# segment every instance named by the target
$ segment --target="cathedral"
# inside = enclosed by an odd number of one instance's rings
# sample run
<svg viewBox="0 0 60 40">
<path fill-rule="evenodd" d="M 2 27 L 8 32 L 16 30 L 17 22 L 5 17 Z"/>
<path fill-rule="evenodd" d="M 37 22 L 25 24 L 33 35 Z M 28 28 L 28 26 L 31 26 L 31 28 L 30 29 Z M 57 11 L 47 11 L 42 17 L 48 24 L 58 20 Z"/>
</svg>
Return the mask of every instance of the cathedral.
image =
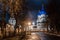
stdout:
<svg viewBox="0 0 60 40">
<path fill-rule="evenodd" d="M 39 10 L 37 17 L 37 18 L 36 22 L 33 22 L 32 25 L 32 29 L 30 30 L 41 30 L 41 31 L 45 30 L 46 31 L 47 30 L 47 26 L 46 23 L 47 25 L 46 21 L 47 23 L 47 18 L 48 16 L 44 8 L 44 6 L 43 4 L 41 10 Z"/>
</svg>

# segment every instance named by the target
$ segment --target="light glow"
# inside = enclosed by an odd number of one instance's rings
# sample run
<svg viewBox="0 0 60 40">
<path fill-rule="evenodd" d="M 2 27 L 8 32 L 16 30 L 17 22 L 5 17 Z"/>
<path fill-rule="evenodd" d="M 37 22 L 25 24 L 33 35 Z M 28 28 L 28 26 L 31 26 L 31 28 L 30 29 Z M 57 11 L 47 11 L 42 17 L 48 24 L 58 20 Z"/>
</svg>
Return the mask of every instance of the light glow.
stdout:
<svg viewBox="0 0 60 40">
<path fill-rule="evenodd" d="M 31 24 L 31 22 L 28 22 L 29 27 Z"/>
</svg>

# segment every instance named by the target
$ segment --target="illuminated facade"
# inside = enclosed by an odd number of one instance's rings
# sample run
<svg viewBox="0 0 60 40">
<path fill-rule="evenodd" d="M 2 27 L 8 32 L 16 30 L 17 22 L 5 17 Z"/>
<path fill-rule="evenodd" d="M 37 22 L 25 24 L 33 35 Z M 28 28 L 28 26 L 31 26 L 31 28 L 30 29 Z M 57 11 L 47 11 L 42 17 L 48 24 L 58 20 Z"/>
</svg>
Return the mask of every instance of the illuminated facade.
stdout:
<svg viewBox="0 0 60 40">
<path fill-rule="evenodd" d="M 32 29 L 35 30 L 33 29 L 37 30 L 35 29 L 43 31 L 44 29 L 46 32 L 47 28 L 47 22 L 46 24 L 47 20 L 47 14 L 45 10 L 44 9 L 44 5 L 42 5 L 42 9 L 40 10 L 39 11 L 37 17 L 36 25 L 35 22 L 31 24 L 33 25 Z"/>
</svg>

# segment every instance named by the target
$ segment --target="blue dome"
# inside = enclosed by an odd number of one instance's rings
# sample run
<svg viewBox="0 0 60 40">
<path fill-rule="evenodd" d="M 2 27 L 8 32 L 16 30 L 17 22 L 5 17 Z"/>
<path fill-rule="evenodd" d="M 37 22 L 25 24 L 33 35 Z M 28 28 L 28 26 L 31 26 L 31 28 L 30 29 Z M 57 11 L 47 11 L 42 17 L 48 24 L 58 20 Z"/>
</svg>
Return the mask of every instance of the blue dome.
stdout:
<svg viewBox="0 0 60 40">
<path fill-rule="evenodd" d="M 42 10 L 38 12 L 38 16 L 39 15 L 45 14 L 46 16 L 46 11 L 44 10 Z"/>
<path fill-rule="evenodd" d="M 44 5 L 42 3 L 42 7 L 40 11 L 39 9 L 38 15 L 40 15 L 45 14 L 46 16 L 46 11 L 44 9 Z"/>
</svg>

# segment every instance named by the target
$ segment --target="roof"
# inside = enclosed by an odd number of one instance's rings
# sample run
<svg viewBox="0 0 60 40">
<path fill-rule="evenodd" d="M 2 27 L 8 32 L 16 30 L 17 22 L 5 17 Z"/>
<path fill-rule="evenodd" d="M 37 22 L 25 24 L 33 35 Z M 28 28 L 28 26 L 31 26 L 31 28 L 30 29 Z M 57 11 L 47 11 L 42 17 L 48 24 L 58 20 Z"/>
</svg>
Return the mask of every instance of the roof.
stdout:
<svg viewBox="0 0 60 40">
<path fill-rule="evenodd" d="M 38 15 L 40 15 L 45 14 L 46 16 L 46 12 L 44 8 L 44 6 L 43 4 L 41 10 L 39 10 Z"/>
</svg>

